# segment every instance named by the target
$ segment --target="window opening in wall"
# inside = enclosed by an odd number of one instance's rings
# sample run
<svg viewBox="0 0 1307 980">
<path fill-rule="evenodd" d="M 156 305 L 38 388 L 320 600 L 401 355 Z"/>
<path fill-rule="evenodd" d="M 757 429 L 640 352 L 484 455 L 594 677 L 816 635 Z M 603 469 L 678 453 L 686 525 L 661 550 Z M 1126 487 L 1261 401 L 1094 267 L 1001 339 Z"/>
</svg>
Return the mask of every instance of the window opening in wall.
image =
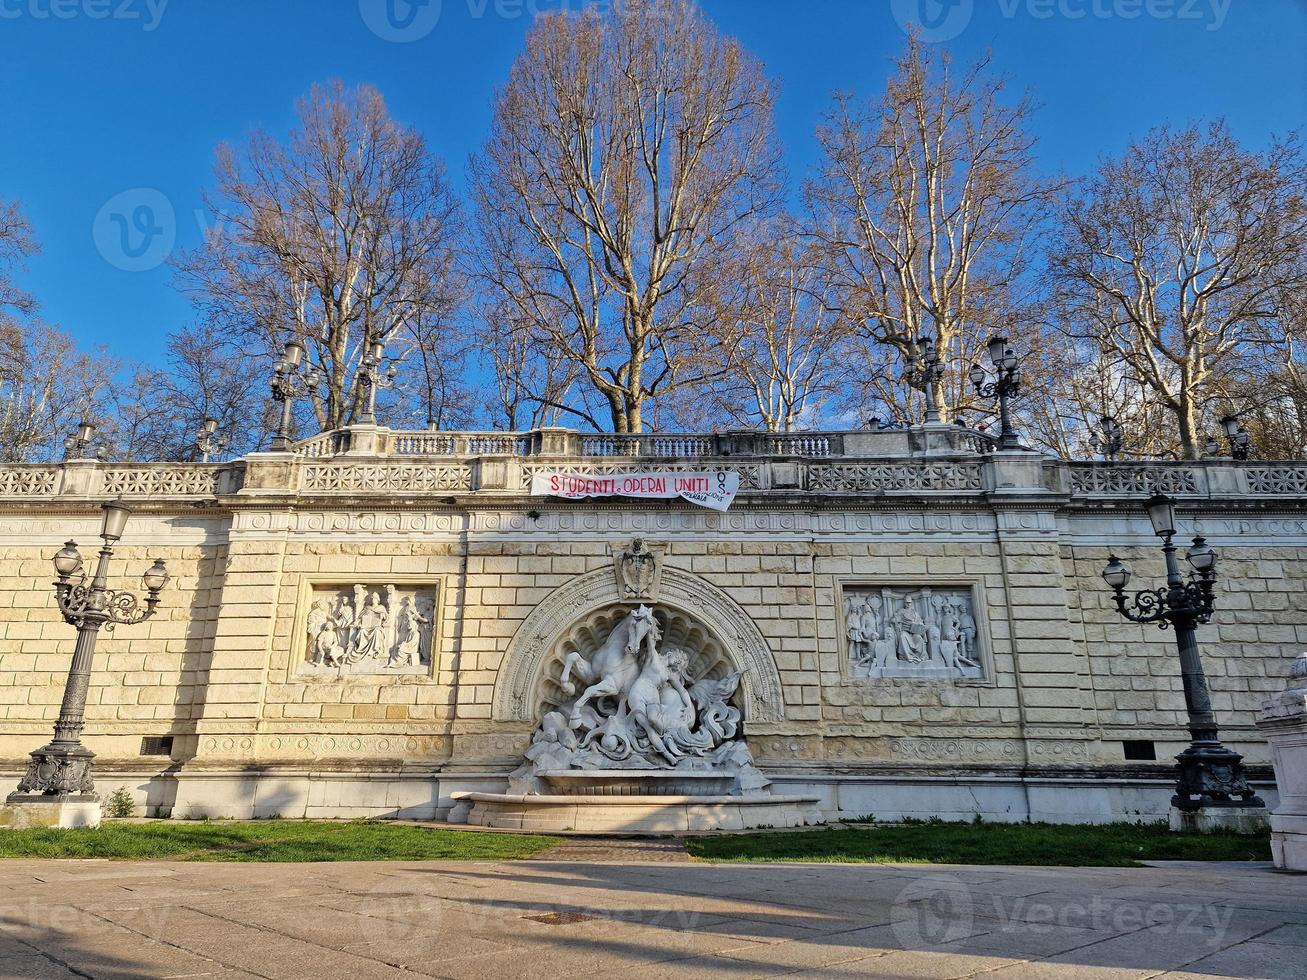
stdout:
<svg viewBox="0 0 1307 980">
<path fill-rule="evenodd" d="M 1157 757 L 1155 743 L 1151 740 L 1126 740 L 1122 742 L 1125 761 L 1156 761 Z"/>
<path fill-rule="evenodd" d="M 144 736 L 141 743 L 140 756 L 171 756 L 173 745 L 173 736 Z"/>
</svg>

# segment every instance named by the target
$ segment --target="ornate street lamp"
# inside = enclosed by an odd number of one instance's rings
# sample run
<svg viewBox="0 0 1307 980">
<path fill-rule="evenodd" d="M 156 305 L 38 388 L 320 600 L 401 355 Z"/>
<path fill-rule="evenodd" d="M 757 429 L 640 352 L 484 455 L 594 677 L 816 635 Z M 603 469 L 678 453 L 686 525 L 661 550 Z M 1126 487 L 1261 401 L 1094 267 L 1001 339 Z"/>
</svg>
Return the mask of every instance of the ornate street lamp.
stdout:
<svg viewBox="0 0 1307 980">
<path fill-rule="evenodd" d="M 93 423 L 82 421 L 76 430 L 64 440 L 65 460 L 96 459 L 101 460 L 105 459 L 106 451 L 103 443 L 96 439 L 96 427 Z"/>
<path fill-rule="evenodd" d="M 938 394 L 938 386 L 945 376 L 946 369 L 942 362 L 934 339 L 929 334 L 922 334 L 918 339 L 911 357 L 903 373 L 903 378 L 907 383 L 919 388 L 925 393 L 927 409 L 925 419 L 927 424 L 940 422 L 941 418 Z"/>
<path fill-rule="evenodd" d="M 1162 540 L 1167 572 L 1166 587 L 1137 591 L 1129 605 L 1124 591 L 1132 576 L 1128 568 L 1113 554 L 1101 575 L 1113 590 L 1116 607 L 1125 619 L 1138 623 L 1154 623 L 1163 629 L 1175 629 L 1191 740 L 1190 746 L 1176 757 L 1179 771 L 1172 807 L 1190 813 L 1208 808 L 1263 807 L 1264 803 L 1249 786 L 1240 755 L 1222 745 L 1198 648 L 1196 626 L 1208 623 L 1213 615 L 1217 554 L 1201 536 L 1195 537 L 1186 557 L 1192 569 L 1187 581 L 1182 576 L 1173 539 L 1176 532 L 1175 500 L 1157 493 L 1144 504 L 1155 532 Z"/>
<path fill-rule="evenodd" d="M 1019 373 L 1020 361 L 1004 337 L 995 335 L 988 343 L 988 352 L 992 366 L 994 381 L 987 381 L 988 374 L 983 366 L 977 362 L 971 367 L 969 375 L 977 394 L 985 398 L 997 398 L 999 403 L 1001 427 L 999 445 L 1000 450 L 1021 449 L 1021 442 L 1011 424 L 1009 404 L 1010 400 L 1020 394 L 1021 382 Z"/>
<path fill-rule="evenodd" d="M 91 773 L 94 754 L 80 742 L 95 646 L 99 630 L 111 631 L 118 625 L 138 625 L 154 615 L 170 576 L 162 560 L 155 560 L 142 577 L 147 594 L 143 606 L 135 593 L 107 589 L 107 572 L 114 545 L 121 537 L 131 511 L 120 501 L 103 504 L 103 520 L 100 535 L 103 541 L 93 578 L 88 585 L 83 561 L 75 542 L 70 541 L 52 558 L 57 577 L 54 583 L 57 604 L 66 622 L 78 628 L 76 643 L 52 742 L 31 753 L 28 767 L 9 803 L 23 803 L 22 797 L 43 799 L 93 795 L 94 787 Z"/>
<path fill-rule="evenodd" d="M 376 400 L 378 389 L 392 387 L 398 372 L 398 366 L 392 363 L 384 375 L 379 371 L 384 358 L 384 344 L 380 341 L 374 341 L 362 361 L 357 377 L 357 383 L 362 388 L 364 412 L 359 419 L 360 424 L 369 425 L 376 425 Z"/>
<path fill-rule="evenodd" d="M 205 419 L 202 427 L 196 438 L 195 447 L 202 457 L 202 462 L 209 463 L 211 455 L 222 454 L 227 450 L 229 443 L 229 437 L 225 434 L 220 435 L 217 433 L 218 421 L 210 417 Z"/>
<path fill-rule="evenodd" d="M 272 452 L 289 452 L 292 447 L 290 432 L 293 401 L 296 396 L 314 390 L 320 382 L 320 374 L 316 368 L 303 364 L 305 349 L 298 341 L 292 340 L 286 344 L 283 356 L 274 364 L 274 373 L 271 383 L 272 398 L 281 404 L 281 416 L 278 431 L 271 444 Z"/>
<path fill-rule="evenodd" d="M 1240 461 L 1247 460 L 1249 456 L 1250 446 L 1250 437 L 1246 430 L 1241 426 L 1237 417 L 1232 415 L 1227 415 L 1221 419 L 1220 423 L 1230 445 L 1230 453 L 1233 459 Z"/>
<path fill-rule="evenodd" d="M 1123 447 L 1124 439 L 1123 429 L 1112 416 L 1103 416 L 1100 420 L 1099 427 L 1100 431 L 1091 433 L 1090 442 L 1093 449 L 1102 454 L 1104 460 L 1111 461 L 1119 454 Z"/>
</svg>

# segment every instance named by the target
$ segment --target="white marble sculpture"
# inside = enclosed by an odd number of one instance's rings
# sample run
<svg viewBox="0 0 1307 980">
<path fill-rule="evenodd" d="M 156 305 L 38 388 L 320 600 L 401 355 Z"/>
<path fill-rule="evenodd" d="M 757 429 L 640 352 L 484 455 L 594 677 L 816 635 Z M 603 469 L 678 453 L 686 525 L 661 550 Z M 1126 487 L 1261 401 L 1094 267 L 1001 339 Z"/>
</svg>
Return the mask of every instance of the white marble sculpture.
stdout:
<svg viewBox="0 0 1307 980">
<path fill-rule="evenodd" d="M 307 636 L 305 660 L 298 671 L 302 674 L 429 673 L 435 596 L 433 587 L 403 589 L 394 585 L 377 586 L 356 585 L 344 588 L 321 588 L 315 591 L 305 622 Z"/>
<path fill-rule="evenodd" d="M 661 631 L 652 607 L 641 605 L 621 619 L 588 659 L 575 649 L 566 654 L 560 685 L 573 698 L 546 713 L 526 754 L 526 763 L 510 776 L 510 793 L 550 793 L 542 774 L 570 771 L 635 770 L 724 775 L 735 793 L 753 792 L 767 785 L 742 738 L 741 713 L 731 702 L 739 686 L 741 673 L 695 679 L 690 675 L 691 652 L 672 646 L 660 648 Z"/>
<path fill-rule="evenodd" d="M 898 589 L 887 587 L 862 587 L 845 590 L 845 624 L 850 675 L 856 678 L 878 678 L 883 677 L 980 679 L 984 672 L 977 642 L 977 625 L 970 589 L 923 587 L 915 589 Z"/>
</svg>

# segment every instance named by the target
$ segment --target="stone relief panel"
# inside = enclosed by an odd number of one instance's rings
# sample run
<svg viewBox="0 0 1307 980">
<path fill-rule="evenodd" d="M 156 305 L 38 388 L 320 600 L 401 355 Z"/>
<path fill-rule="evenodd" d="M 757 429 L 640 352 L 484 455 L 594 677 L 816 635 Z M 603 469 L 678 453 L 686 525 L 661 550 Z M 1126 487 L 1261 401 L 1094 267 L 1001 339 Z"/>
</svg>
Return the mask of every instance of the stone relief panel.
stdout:
<svg viewBox="0 0 1307 980">
<path fill-rule="evenodd" d="M 436 614 L 436 585 L 354 585 L 314 585 L 303 627 L 305 634 L 305 658 L 296 673 L 301 677 L 368 674 L 395 675 L 426 675 L 430 673 Z"/>
<path fill-rule="evenodd" d="M 985 676 L 974 597 L 970 587 L 898 587 L 857 585 L 844 588 L 843 595 L 848 675 L 854 678 L 905 678 L 982 680 Z"/>
</svg>

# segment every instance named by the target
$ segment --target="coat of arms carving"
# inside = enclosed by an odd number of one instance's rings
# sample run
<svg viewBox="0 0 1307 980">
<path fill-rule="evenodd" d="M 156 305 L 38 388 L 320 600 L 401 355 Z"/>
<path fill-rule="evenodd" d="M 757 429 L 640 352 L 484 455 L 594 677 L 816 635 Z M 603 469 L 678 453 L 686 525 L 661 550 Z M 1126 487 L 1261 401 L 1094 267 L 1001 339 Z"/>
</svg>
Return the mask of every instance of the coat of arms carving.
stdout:
<svg viewBox="0 0 1307 980">
<path fill-rule="evenodd" d="M 663 549 L 649 547 L 643 539 L 636 538 L 628 545 L 614 545 L 615 567 L 618 594 L 622 601 L 657 601 L 660 584 Z"/>
</svg>

